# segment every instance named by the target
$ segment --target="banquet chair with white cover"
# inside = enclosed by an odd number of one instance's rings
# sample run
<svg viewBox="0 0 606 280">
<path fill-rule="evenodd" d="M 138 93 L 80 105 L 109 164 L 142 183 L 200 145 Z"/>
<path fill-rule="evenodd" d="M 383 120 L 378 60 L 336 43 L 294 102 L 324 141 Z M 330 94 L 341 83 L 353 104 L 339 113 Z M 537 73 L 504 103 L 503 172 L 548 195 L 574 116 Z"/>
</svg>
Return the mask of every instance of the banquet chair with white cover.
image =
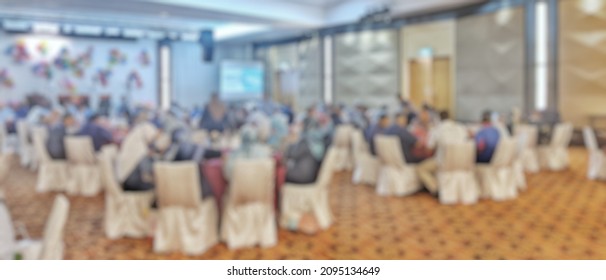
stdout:
<svg viewBox="0 0 606 280">
<path fill-rule="evenodd" d="M 527 134 L 520 134 L 513 136 L 516 142 L 516 146 L 514 158 L 513 162 L 512 167 L 514 171 L 514 175 L 517 188 L 521 191 L 526 190 L 527 186 L 526 177 L 524 168 L 523 157 L 522 159 L 523 152 L 527 146 Z"/>
<path fill-rule="evenodd" d="M 115 159 L 117 152 L 117 147 L 109 145 L 102 148 L 99 161 L 105 188 L 105 206 L 104 227 L 106 236 L 110 239 L 116 239 L 124 237 L 137 238 L 142 238 L 152 234 L 150 223 L 150 209 L 154 196 L 154 191 L 123 191 L 118 181 L 115 167 Z"/>
<path fill-rule="evenodd" d="M 380 168 L 380 161 L 370 153 L 370 149 L 368 145 L 365 141 L 362 132 L 359 130 L 354 130 L 351 135 L 352 139 L 352 152 L 354 167 L 352 175 L 352 182 L 355 184 L 366 184 L 375 186 L 377 181 Z"/>
<path fill-rule="evenodd" d="M 486 198 L 490 198 L 497 201 L 512 199 L 517 197 L 518 192 L 513 165 L 516 155 L 516 140 L 512 138 L 505 138 L 500 140 L 489 164 L 477 164 L 476 168 L 481 190 L 481 197 Z"/>
<path fill-rule="evenodd" d="M 475 150 L 475 144 L 470 141 L 463 143 L 456 143 L 448 144 L 443 147 L 444 151 L 438 165 L 437 179 L 439 188 L 439 199 L 441 204 L 454 204 L 458 203 L 469 204 L 473 204 L 477 202 L 480 194 L 479 186 L 474 172 L 476 155 Z"/>
<path fill-rule="evenodd" d="M 542 169 L 547 169 L 553 171 L 560 171 L 566 169 L 569 165 L 568 147 L 572 138 L 573 130 L 573 125 L 570 123 L 560 123 L 555 126 L 551 141 L 549 145 L 539 147 L 539 162 Z"/>
<path fill-rule="evenodd" d="M 46 128 L 42 127 L 37 127 L 32 130 L 32 140 L 34 148 L 38 157 L 39 163 L 36 187 L 36 192 L 61 191 L 66 191 L 69 178 L 68 173 L 68 161 L 52 159 L 46 148 L 46 140 L 48 136 L 48 132 Z"/>
<path fill-rule="evenodd" d="M 398 196 L 404 196 L 409 195 L 421 190 L 421 184 L 416 172 L 414 165 L 407 163 L 403 155 L 399 139 L 395 136 L 377 135 L 374 140 L 377 153 L 382 165 L 380 170 L 376 190 L 378 195 L 385 196 L 393 195 Z"/>
<path fill-rule="evenodd" d="M 275 174 L 275 162 L 271 159 L 237 159 L 234 164 L 226 205 L 222 214 L 221 233 L 221 239 L 226 242 L 229 249 L 236 249 L 254 246 L 258 244 L 262 247 L 269 247 L 277 245 L 277 233 L 276 216 L 274 204 Z"/>
<path fill-rule="evenodd" d="M 520 158 L 521 163 L 523 167 L 524 171 L 532 173 L 538 172 L 540 168 L 539 163 L 537 143 L 538 139 L 538 127 L 534 125 L 525 125 L 521 124 L 516 126 L 514 134 L 517 136 L 524 135 L 525 139 L 525 145 L 521 151 Z"/>
<path fill-rule="evenodd" d="M 353 166 L 353 161 L 351 151 L 351 141 L 353 129 L 352 125 L 339 125 L 336 129 L 334 134 L 332 146 L 337 153 L 337 158 L 335 164 L 335 170 L 337 171 L 352 170 Z"/>
<path fill-rule="evenodd" d="M 16 129 L 18 140 L 18 148 L 19 148 L 18 152 L 20 159 L 21 166 L 26 167 L 34 167 L 34 163 L 33 148 L 28 139 L 29 137 L 29 126 L 25 121 L 21 120 L 16 122 Z"/>
<path fill-rule="evenodd" d="M 0 199 L 3 199 L 4 191 L 5 180 L 6 180 L 9 174 L 11 167 L 11 163 L 12 155 L 10 154 L 0 154 Z"/>
<path fill-rule="evenodd" d="M 0 152 L 4 154 L 11 153 L 15 153 L 15 151 L 17 151 L 18 142 L 18 138 L 17 136 L 16 138 L 14 134 L 9 134 L 7 130 L 6 126 L 0 126 Z"/>
<path fill-rule="evenodd" d="M 302 185 L 287 183 L 283 186 L 281 196 L 281 209 L 280 226 L 284 228 L 289 228 L 289 221 L 297 220 L 305 214 L 313 214 L 318 222 L 320 228 L 324 230 L 331 226 L 333 220 L 333 216 L 329 202 L 329 191 L 328 187 L 335 171 L 336 151 L 334 148 L 329 148 L 321 165 L 317 180 L 313 183 L 308 185 Z"/>
<path fill-rule="evenodd" d="M 156 186 L 156 194 L 158 201 L 158 218 L 154 236 L 154 252 L 163 253 L 179 251 L 189 255 L 198 255 L 203 253 L 218 242 L 218 211 L 216 202 L 214 198 L 202 198 L 198 168 L 197 162 L 189 161 L 182 162 L 158 162 L 154 164 L 154 174 Z"/>
<path fill-rule="evenodd" d="M 67 198 L 63 195 L 59 194 L 55 198 L 53 206 L 45 226 L 42 240 L 33 240 L 28 238 L 21 240 L 17 243 L 17 251 L 21 254 L 23 259 L 28 260 L 62 260 L 64 255 L 64 243 L 63 239 L 65 226 L 68 218 L 70 204 Z"/>
<path fill-rule="evenodd" d="M 92 139 L 90 136 L 69 136 L 64 139 L 64 144 L 69 165 L 69 178 L 67 186 L 67 193 L 72 195 L 95 196 L 101 191 L 101 177 L 100 170 L 94 149 Z"/>
<path fill-rule="evenodd" d="M 596 135 L 591 127 L 586 126 L 583 130 L 583 134 L 584 142 L 589 154 L 588 167 L 587 174 L 587 178 L 591 180 L 606 180 L 606 163 L 605 165 L 606 156 L 604 152 L 600 150 L 598 145 Z"/>
<path fill-rule="evenodd" d="M 15 233 L 12 222 L 10 214 L 6 205 L 3 201 L 3 197 L 0 197 L 0 260 L 10 260 L 14 259 L 14 254 L 17 247 L 15 239 Z"/>
</svg>

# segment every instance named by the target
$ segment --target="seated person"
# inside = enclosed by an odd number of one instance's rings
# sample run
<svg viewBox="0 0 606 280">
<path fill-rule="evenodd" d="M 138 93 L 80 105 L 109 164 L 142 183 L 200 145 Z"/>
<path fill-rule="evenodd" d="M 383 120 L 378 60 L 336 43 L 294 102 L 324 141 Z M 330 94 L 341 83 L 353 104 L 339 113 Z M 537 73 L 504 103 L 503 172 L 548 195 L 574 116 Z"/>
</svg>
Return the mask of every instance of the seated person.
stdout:
<svg viewBox="0 0 606 280">
<path fill-rule="evenodd" d="M 170 148 L 177 147 L 176 152 L 174 156 L 170 161 L 176 162 L 183 161 L 194 161 L 199 165 L 203 163 L 204 159 L 200 156 L 204 151 L 203 147 L 196 145 L 192 143 L 186 139 L 177 139 L 178 142 L 173 142 Z M 202 197 L 205 198 L 214 197 L 214 193 L 210 183 L 203 173 L 201 168 L 198 168 L 200 183 Z"/>
<path fill-rule="evenodd" d="M 288 148 L 285 157 L 287 167 L 286 182 L 301 185 L 313 184 L 317 178 L 325 152 L 325 148 L 323 140 L 323 133 L 319 131 L 309 128 L 303 132 L 300 140 Z M 291 214 L 285 213 L 288 218 L 288 228 L 291 230 L 299 230 L 307 234 L 315 234 L 320 228 L 318 222 L 313 213 Z"/>
<path fill-rule="evenodd" d="M 267 145 L 263 144 L 259 142 L 258 132 L 254 126 L 247 125 L 242 128 L 241 135 L 241 144 L 240 148 L 230 153 L 226 158 L 223 170 L 224 176 L 227 180 L 230 180 L 233 171 L 233 167 L 234 163 L 237 159 L 246 159 L 269 158 L 272 156 L 272 152 L 271 148 Z"/>
<path fill-rule="evenodd" d="M 124 190 L 129 191 L 146 191 L 154 188 L 153 173 L 152 175 L 154 157 L 157 153 L 157 149 L 153 145 L 156 140 L 161 135 L 159 130 L 150 122 L 149 123 L 146 113 L 141 113 L 137 118 L 134 127 L 125 138 L 117 155 L 118 170 L 118 180 L 122 185 Z"/>
<path fill-rule="evenodd" d="M 271 123 L 271 133 L 267 143 L 274 149 L 279 149 L 283 146 L 283 142 L 287 136 L 289 131 L 288 123 L 288 119 L 281 111 L 277 110 L 272 114 L 270 119 Z"/>
<path fill-rule="evenodd" d="M 365 138 L 369 145 L 372 154 L 376 156 L 374 139 L 376 135 L 385 134 L 389 128 L 390 126 L 390 122 L 389 118 L 386 113 L 379 116 L 379 118 L 378 123 L 369 127 L 365 132 Z"/>
<path fill-rule="evenodd" d="M 467 132 L 464 126 L 450 119 L 450 117 L 447 111 L 442 111 L 440 114 L 441 123 L 430 131 L 427 147 L 429 149 L 436 150 L 436 156 L 422 161 L 417 167 L 417 172 L 422 183 L 432 194 L 437 194 L 438 190 L 438 185 L 436 175 L 438 168 L 438 164 L 441 159 L 443 152 L 443 147 L 450 143 L 464 143 L 467 139 Z"/>
<path fill-rule="evenodd" d="M 100 124 L 101 120 L 101 116 L 97 114 L 93 114 L 89 119 L 81 128 L 77 135 L 82 136 L 91 136 L 95 152 L 96 151 L 100 151 L 102 146 L 113 143 L 113 136 L 111 132 Z"/>
<path fill-rule="evenodd" d="M 287 165 L 286 182 L 297 184 L 310 184 L 316 181 L 321 164 L 325 151 L 325 146 L 323 140 L 322 133 L 313 128 L 309 128 L 302 132 L 301 139 L 296 143 L 290 146 L 287 150 L 285 156 L 285 161 Z"/>
<path fill-rule="evenodd" d="M 433 156 L 433 152 L 427 148 L 427 143 L 429 139 L 429 132 L 432 128 L 432 111 L 428 108 L 424 108 L 420 113 L 416 121 L 412 123 L 411 130 L 412 134 L 414 135 L 421 144 L 416 147 L 412 152 L 414 156 L 421 159 L 425 159 L 429 158 Z"/>
<path fill-rule="evenodd" d="M 63 118 L 62 122 L 53 126 L 49 130 L 48 137 L 46 143 L 46 147 L 51 158 L 58 160 L 62 160 L 66 159 L 66 154 L 64 142 L 64 138 L 69 135 L 74 134 L 74 130 L 77 126 L 75 118 L 71 115 L 67 114 Z"/>
<path fill-rule="evenodd" d="M 386 134 L 391 135 L 397 136 L 400 140 L 402 152 L 405 159 L 407 163 L 419 163 L 422 159 L 415 157 L 412 152 L 414 148 L 421 144 L 413 134 L 407 129 L 407 125 L 408 121 L 407 119 L 407 115 L 403 113 L 398 113 L 396 116 L 395 122 L 386 132 Z"/>
<path fill-rule="evenodd" d="M 208 131 L 216 130 L 220 132 L 224 131 L 227 119 L 227 108 L 223 102 L 219 99 L 219 95 L 215 93 L 211 96 L 211 100 L 206 106 L 203 112 L 202 117 L 200 123 L 200 128 L 204 129 Z"/>
<path fill-rule="evenodd" d="M 4 103 L 0 102 L 0 124 L 5 126 L 6 128 L 6 132 L 10 134 L 15 133 L 16 133 L 16 129 L 15 125 L 16 115 L 14 111 L 10 106 L 6 106 Z"/>
<path fill-rule="evenodd" d="M 490 162 L 498 144 L 500 136 L 499 130 L 492 125 L 491 120 L 491 111 L 485 111 L 482 115 L 482 127 L 475 136 L 475 140 L 477 148 L 477 157 L 476 161 L 479 163 L 488 163 Z"/>
</svg>

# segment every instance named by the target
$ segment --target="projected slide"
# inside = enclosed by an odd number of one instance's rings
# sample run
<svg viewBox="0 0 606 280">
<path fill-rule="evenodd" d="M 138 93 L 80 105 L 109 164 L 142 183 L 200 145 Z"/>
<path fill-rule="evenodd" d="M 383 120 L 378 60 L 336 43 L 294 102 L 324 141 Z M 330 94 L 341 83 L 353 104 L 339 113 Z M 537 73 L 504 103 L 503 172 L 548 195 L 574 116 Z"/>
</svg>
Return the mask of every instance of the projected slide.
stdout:
<svg viewBox="0 0 606 280">
<path fill-rule="evenodd" d="M 264 75 L 263 64 L 256 62 L 225 61 L 221 63 L 220 76 L 220 88 L 222 98 L 228 100 L 244 100 L 261 98 L 264 90 Z"/>
</svg>

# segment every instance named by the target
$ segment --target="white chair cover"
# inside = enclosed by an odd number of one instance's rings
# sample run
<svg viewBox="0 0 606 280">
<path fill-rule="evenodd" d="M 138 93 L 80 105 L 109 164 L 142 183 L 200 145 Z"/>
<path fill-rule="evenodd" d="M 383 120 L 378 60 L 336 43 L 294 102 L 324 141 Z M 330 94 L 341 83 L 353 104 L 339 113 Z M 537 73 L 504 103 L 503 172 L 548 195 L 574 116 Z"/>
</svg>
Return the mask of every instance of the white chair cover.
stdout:
<svg viewBox="0 0 606 280">
<path fill-rule="evenodd" d="M 322 163 L 317 180 L 313 184 L 305 185 L 301 185 L 286 183 L 283 187 L 282 194 L 280 226 L 284 228 L 289 228 L 289 220 L 298 220 L 304 213 L 310 213 L 314 215 L 321 229 L 327 229 L 333 223 L 333 217 L 329 201 L 328 185 L 330 184 L 335 169 L 336 151 L 330 147 Z"/>
<path fill-rule="evenodd" d="M 537 144 L 538 138 L 538 130 L 537 126 L 531 125 L 524 125 L 520 124 L 515 127 L 515 135 L 520 136 L 524 135 L 526 139 L 526 144 L 521 152 L 520 159 L 523 168 L 525 172 L 535 173 L 539 171 L 539 164 Z"/>
<path fill-rule="evenodd" d="M 63 195 L 57 195 L 55 199 L 54 204 L 49 217 L 45 226 L 42 240 L 21 240 L 18 245 L 18 250 L 22 255 L 23 259 L 30 260 L 62 260 L 64 251 L 64 243 L 63 239 L 64 235 L 64 229 L 68 218 L 69 210 L 69 200 Z"/>
<path fill-rule="evenodd" d="M 332 147 L 334 148 L 337 154 L 337 158 L 335 164 L 335 171 L 352 170 L 353 166 L 353 161 L 351 153 L 351 141 L 353 129 L 352 125 L 339 125 L 336 129 L 334 134 Z"/>
<path fill-rule="evenodd" d="M 477 202 L 479 197 L 479 186 L 474 172 L 475 160 L 475 144 L 470 141 L 463 143 L 454 143 L 441 147 L 444 151 L 439 167 L 437 178 L 439 189 L 439 199 L 441 204 L 454 204 L 458 203 L 469 204 L 473 204 Z"/>
<path fill-rule="evenodd" d="M 64 139 L 66 154 L 69 164 L 70 179 L 67 185 L 67 192 L 72 195 L 95 196 L 101 191 L 101 175 L 93 145 L 91 136 L 71 136 Z"/>
<path fill-rule="evenodd" d="M 275 172 L 275 162 L 271 159 L 237 159 L 234 165 L 233 174 L 225 208 L 223 212 L 221 227 L 221 239 L 227 243 L 228 248 L 236 249 L 258 245 L 262 247 L 269 247 L 277 245 L 277 233 L 276 218 L 274 206 Z"/>
<path fill-rule="evenodd" d="M 401 148 L 399 140 L 396 136 L 379 135 L 374 138 L 377 154 L 382 163 L 377 184 L 377 194 L 384 196 L 394 195 L 397 196 L 404 196 L 412 194 L 420 190 L 421 185 L 416 172 L 414 166 L 406 163 Z"/>
<path fill-rule="evenodd" d="M 491 160 L 490 164 L 477 164 L 477 170 L 481 191 L 481 196 L 485 198 L 490 198 L 498 201 L 512 199 L 518 196 L 517 187 L 513 165 L 516 157 L 516 140 L 512 138 L 503 138 L 505 139 L 500 139 L 496 150 Z"/>
<path fill-rule="evenodd" d="M 55 160 L 50 157 L 45 145 L 48 134 L 47 128 L 40 127 L 32 129 L 32 139 L 33 145 L 39 160 L 38 177 L 37 176 L 36 191 L 38 192 L 59 191 L 63 191 L 67 190 L 68 178 L 68 166 L 67 161 L 61 160 Z"/>
<path fill-rule="evenodd" d="M 154 245 L 154 253 L 164 253 L 174 251 L 179 251 L 189 255 L 198 255 L 203 253 L 218 242 L 218 210 L 214 198 L 201 198 L 200 182 L 197 168 L 199 168 L 195 162 L 179 162 L 177 163 L 154 163 L 154 172 L 159 209 L 157 226 L 155 230 Z"/>
<path fill-rule="evenodd" d="M 4 154 L 10 153 L 14 153 L 14 151 L 16 151 L 14 143 L 11 143 L 11 140 L 7 131 L 6 126 L 2 125 L 4 126 L 0 126 L 0 152 Z"/>
<path fill-rule="evenodd" d="M 571 123 L 562 123 L 555 126 L 551 141 L 551 143 L 547 146 L 543 146 L 539 148 L 539 160 L 541 168 L 553 171 L 558 171 L 566 169 L 569 165 L 568 147 L 572 137 L 573 131 L 573 127 Z"/>
<path fill-rule="evenodd" d="M 141 238 L 152 235 L 150 219 L 150 207 L 153 201 L 154 195 L 153 191 L 124 192 L 118 182 L 114 163 L 117 150 L 115 146 L 106 146 L 101 149 L 100 162 L 101 172 L 104 179 L 106 189 L 105 198 L 105 207 L 104 226 L 106 236 L 110 239 L 116 239 L 124 237 L 137 238 Z"/>
<path fill-rule="evenodd" d="M 16 250 L 15 234 L 10 214 L 4 202 L 0 200 L 0 260 L 10 260 L 14 259 L 14 254 Z"/>
<path fill-rule="evenodd" d="M 596 136 L 592 128 L 586 126 L 583 130 L 583 134 L 585 146 L 587 148 L 589 156 L 587 175 L 587 179 L 594 180 L 598 179 L 601 180 L 606 180 L 606 164 L 604 163 L 606 156 L 603 151 L 599 149 Z"/>
<path fill-rule="evenodd" d="M 27 122 L 21 120 L 16 122 L 16 129 L 18 140 L 19 146 L 19 150 L 20 162 L 23 167 L 34 167 L 33 156 L 33 149 L 32 145 L 28 142 L 29 128 Z"/>
<path fill-rule="evenodd" d="M 372 155 L 368 146 L 363 137 L 362 132 L 358 130 L 354 130 L 352 133 L 352 153 L 354 165 L 354 168 L 352 176 L 352 180 L 354 184 L 367 184 L 372 186 L 376 185 L 380 168 L 380 161 Z"/>
<path fill-rule="evenodd" d="M 527 134 L 521 134 L 515 136 L 516 143 L 516 147 L 514 159 L 512 166 L 515 178 L 516 185 L 520 191 L 526 190 L 527 186 L 522 155 L 527 146 Z"/>
</svg>

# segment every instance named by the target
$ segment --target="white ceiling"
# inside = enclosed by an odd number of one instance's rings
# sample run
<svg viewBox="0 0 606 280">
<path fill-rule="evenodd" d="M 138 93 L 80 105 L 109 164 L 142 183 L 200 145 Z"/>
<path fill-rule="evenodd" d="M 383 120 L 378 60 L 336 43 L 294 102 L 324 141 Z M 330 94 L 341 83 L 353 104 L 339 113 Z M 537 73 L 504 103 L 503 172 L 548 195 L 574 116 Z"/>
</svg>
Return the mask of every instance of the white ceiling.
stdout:
<svg viewBox="0 0 606 280">
<path fill-rule="evenodd" d="M 141 27 L 166 30 L 197 31 L 203 29 L 214 29 L 217 39 L 228 39 L 244 35 L 248 37 L 255 34 L 266 33 L 282 33 L 286 30 L 298 31 L 356 21 L 371 9 L 385 5 L 390 6 L 392 15 L 396 16 L 448 8 L 480 2 L 486 0 L 0 0 L 0 18 L 16 18 L 55 22 L 93 24 L 111 26 Z"/>
</svg>

